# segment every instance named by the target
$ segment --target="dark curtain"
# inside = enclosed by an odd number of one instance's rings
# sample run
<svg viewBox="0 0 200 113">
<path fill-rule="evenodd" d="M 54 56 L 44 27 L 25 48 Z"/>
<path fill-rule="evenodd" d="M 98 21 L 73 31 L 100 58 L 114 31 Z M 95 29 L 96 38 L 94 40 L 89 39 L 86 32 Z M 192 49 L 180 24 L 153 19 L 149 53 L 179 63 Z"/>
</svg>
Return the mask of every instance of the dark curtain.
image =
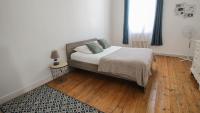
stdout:
<svg viewBox="0 0 200 113">
<path fill-rule="evenodd" d="M 129 12 L 129 0 L 124 0 L 124 22 L 123 35 L 123 44 L 128 44 L 129 42 L 129 24 L 128 20 Z"/>
<path fill-rule="evenodd" d="M 159 46 L 163 45 L 162 38 L 162 22 L 163 8 L 163 0 L 157 0 L 156 13 L 154 27 L 153 32 L 151 45 L 154 46 Z"/>
</svg>

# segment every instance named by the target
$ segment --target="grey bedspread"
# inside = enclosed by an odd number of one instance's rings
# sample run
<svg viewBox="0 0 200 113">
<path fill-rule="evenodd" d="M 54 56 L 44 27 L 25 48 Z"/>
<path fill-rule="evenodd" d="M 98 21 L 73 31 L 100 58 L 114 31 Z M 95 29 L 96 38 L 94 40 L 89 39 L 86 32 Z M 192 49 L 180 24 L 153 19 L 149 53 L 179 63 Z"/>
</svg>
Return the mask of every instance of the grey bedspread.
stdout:
<svg viewBox="0 0 200 113">
<path fill-rule="evenodd" d="M 139 86 L 145 87 L 148 81 L 148 79 L 151 74 L 151 67 L 153 55 L 152 50 L 147 48 L 130 48 L 122 47 L 122 48 L 100 59 L 100 62 L 98 67 L 98 71 L 102 72 L 111 73 L 114 75 L 117 75 L 121 77 L 132 81 L 136 81 Z"/>
</svg>

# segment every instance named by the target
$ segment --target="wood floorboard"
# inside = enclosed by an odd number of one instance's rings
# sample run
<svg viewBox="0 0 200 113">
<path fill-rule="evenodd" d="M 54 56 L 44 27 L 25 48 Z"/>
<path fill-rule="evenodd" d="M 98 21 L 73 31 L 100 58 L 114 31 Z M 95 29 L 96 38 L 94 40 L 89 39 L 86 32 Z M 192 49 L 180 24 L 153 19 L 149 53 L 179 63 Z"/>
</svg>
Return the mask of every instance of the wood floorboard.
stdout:
<svg viewBox="0 0 200 113">
<path fill-rule="evenodd" d="M 153 67 L 152 75 L 149 80 L 147 87 L 146 86 L 145 91 L 134 82 L 132 82 L 115 78 L 109 77 L 103 75 L 81 70 L 76 70 L 71 72 L 67 75 L 62 77 L 63 82 L 58 80 L 54 80 L 48 83 L 48 85 L 62 92 L 79 100 L 97 108 L 102 111 L 106 113 L 200 113 L 200 92 L 198 89 L 198 85 L 194 78 L 191 74 L 190 70 L 191 62 L 182 62 L 179 58 L 162 56 L 155 56 L 155 60 L 152 67 Z"/>
</svg>

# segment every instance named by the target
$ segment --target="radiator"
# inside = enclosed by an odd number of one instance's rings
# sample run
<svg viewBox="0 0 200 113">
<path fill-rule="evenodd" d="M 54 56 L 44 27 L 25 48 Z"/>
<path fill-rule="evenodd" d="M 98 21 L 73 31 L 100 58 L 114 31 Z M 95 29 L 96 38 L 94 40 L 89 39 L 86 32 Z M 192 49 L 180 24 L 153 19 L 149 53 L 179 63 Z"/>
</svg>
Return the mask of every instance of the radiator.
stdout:
<svg viewBox="0 0 200 113">
<path fill-rule="evenodd" d="M 133 42 L 132 40 L 132 47 L 137 48 L 149 48 L 149 42 L 147 41 L 140 41 L 142 40 L 138 41 L 134 40 Z"/>
</svg>

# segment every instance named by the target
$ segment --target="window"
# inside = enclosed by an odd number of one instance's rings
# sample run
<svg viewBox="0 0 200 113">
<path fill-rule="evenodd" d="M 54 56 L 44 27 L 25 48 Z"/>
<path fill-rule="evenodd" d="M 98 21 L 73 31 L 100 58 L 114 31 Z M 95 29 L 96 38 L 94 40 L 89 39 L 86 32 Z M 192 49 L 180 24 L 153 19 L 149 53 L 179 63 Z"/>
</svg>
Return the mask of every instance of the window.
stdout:
<svg viewBox="0 0 200 113">
<path fill-rule="evenodd" d="M 130 0 L 129 13 L 129 29 L 131 34 L 138 34 L 142 33 L 151 34 L 153 31 L 154 21 L 155 17 L 156 5 L 156 0 Z"/>
</svg>

